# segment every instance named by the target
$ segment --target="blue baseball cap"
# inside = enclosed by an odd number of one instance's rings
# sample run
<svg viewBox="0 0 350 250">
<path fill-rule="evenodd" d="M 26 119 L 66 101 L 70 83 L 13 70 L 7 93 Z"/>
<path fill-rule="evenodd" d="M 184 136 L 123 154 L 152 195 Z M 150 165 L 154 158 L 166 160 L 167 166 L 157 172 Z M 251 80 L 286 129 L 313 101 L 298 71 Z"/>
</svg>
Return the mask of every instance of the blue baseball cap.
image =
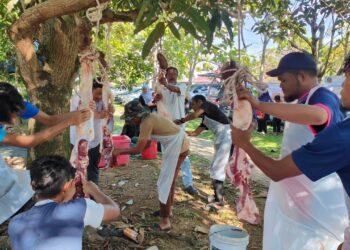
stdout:
<svg viewBox="0 0 350 250">
<path fill-rule="evenodd" d="M 276 77 L 279 76 L 284 73 L 289 71 L 308 70 L 317 72 L 317 66 L 315 60 L 312 55 L 308 54 L 309 53 L 297 52 L 291 52 L 283 57 L 280 61 L 278 67 L 266 73 L 268 75 L 272 77 Z"/>
</svg>

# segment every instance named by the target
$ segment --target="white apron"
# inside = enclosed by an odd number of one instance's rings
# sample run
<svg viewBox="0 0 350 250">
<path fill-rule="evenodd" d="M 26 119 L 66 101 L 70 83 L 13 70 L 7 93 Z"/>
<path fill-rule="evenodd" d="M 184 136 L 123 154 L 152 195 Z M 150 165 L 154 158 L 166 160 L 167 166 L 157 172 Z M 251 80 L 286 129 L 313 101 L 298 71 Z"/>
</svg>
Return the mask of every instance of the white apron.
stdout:
<svg viewBox="0 0 350 250">
<path fill-rule="evenodd" d="M 320 250 L 335 250 L 343 240 L 344 229 L 348 224 L 348 216 L 344 198 L 344 191 L 343 186 L 338 176 L 334 173 L 321 179 L 314 183 L 304 175 L 288 178 L 279 182 L 271 182 L 265 207 L 263 241 L 263 250 Z M 314 139 L 314 136 L 306 125 L 302 125 L 286 122 L 283 138 L 281 156 L 283 157 Z M 319 87 L 315 87 L 310 92 L 305 104 L 307 104 L 311 96 Z"/>
<path fill-rule="evenodd" d="M 34 194 L 30 184 L 30 180 L 29 171 L 23 170 L 15 170 L 11 168 L 6 164 L 0 155 L 0 224 L 7 220 L 21 208 Z"/>
<path fill-rule="evenodd" d="M 162 204 L 166 204 L 168 199 L 169 194 L 172 184 L 179 156 L 181 152 L 183 141 L 185 137 L 185 132 L 181 129 L 179 133 L 175 135 L 164 136 L 156 135 L 152 135 L 150 139 L 157 141 L 161 143 L 163 152 L 162 157 L 162 164 L 160 174 L 157 183 L 158 192 L 159 200 Z"/>
<path fill-rule="evenodd" d="M 208 116 L 204 116 L 203 124 L 214 133 L 215 137 L 214 146 L 214 150 L 215 150 L 213 159 L 210 170 L 210 178 L 215 180 L 224 181 L 226 176 L 225 171 L 226 166 L 229 160 L 231 145 L 232 144 L 230 131 L 231 133 L 230 124 L 223 124 L 207 117 Z"/>
<path fill-rule="evenodd" d="M 344 231 L 344 242 L 342 248 L 342 250 L 350 250 L 350 222 L 349 222 L 347 227 Z M 346 205 L 348 210 L 348 214 L 350 211 L 350 199 L 347 193 L 344 191 Z"/>
</svg>

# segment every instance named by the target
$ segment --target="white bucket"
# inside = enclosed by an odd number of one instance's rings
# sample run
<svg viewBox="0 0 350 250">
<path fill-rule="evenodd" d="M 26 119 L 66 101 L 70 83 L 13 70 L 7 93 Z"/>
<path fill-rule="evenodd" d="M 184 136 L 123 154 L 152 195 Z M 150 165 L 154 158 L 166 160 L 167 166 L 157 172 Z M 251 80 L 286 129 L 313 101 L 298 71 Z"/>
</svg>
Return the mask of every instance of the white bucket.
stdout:
<svg viewBox="0 0 350 250">
<path fill-rule="evenodd" d="M 210 250 L 246 250 L 247 247 L 249 242 L 249 236 L 247 232 L 237 227 L 227 225 L 223 225 L 215 224 L 217 225 L 212 225 L 210 228 L 209 238 L 210 242 Z"/>
</svg>

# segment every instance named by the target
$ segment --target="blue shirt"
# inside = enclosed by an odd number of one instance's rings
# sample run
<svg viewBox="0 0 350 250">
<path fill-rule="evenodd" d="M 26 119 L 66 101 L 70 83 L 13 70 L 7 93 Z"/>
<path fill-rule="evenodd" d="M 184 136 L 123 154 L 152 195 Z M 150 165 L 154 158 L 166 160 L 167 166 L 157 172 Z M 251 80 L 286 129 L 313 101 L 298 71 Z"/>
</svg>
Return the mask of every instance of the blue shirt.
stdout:
<svg viewBox="0 0 350 250">
<path fill-rule="evenodd" d="M 24 112 L 19 116 L 24 119 L 29 119 L 34 117 L 38 114 L 40 110 L 35 106 L 29 102 L 28 101 L 24 101 L 24 105 L 25 107 Z"/>
<path fill-rule="evenodd" d="M 86 204 L 85 199 L 76 199 L 69 202 L 60 204 L 53 202 L 43 205 L 35 206 L 29 210 L 14 217 L 10 222 L 8 229 L 8 231 L 11 242 L 12 249 L 17 250 L 27 250 L 31 249 L 42 250 L 51 250 L 55 249 L 76 250 L 82 249 L 82 241 L 84 225 L 84 217 L 86 210 Z"/>
<path fill-rule="evenodd" d="M 320 125 L 316 125 L 310 126 L 311 131 L 315 134 L 321 132 L 324 128 L 341 121 L 344 119 L 344 116 L 340 109 L 341 106 L 339 98 L 332 92 L 324 87 L 319 87 L 313 94 L 310 98 L 308 104 L 308 105 L 312 105 L 319 106 L 323 108 L 327 111 L 328 115 L 328 120 L 326 124 Z M 305 104 L 307 99 L 308 95 L 304 95 L 298 102 L 300 104 Z"/>
<path fill-rule="evenodd" d="M 349 140 L 350 136 L 350 119 L 347 119 L 342 122 L 335 124 L 318 134 L 314 141 L 303 146 L 292 153 L 293 161 L 303 174 L 313 181 L 316 181 L 332 173 L 336 172 L 339 176 L 348 195 L 350 196 L 350 144 Z"/>
<path fill-rule="evenodd" d="M 24 101 L 24 104 L 25 108 L 23 113 L 21 113 L 20 117 L 24 119 L 29 119 L 35 117 L 40 111 L 38 108 L 29 102 L 28 101 Z M 0 124 L 0 141 L 1 143 L 6 135 L 6 131 L 3 130 L 3 126 L 4 125 Z"/>
</svg>

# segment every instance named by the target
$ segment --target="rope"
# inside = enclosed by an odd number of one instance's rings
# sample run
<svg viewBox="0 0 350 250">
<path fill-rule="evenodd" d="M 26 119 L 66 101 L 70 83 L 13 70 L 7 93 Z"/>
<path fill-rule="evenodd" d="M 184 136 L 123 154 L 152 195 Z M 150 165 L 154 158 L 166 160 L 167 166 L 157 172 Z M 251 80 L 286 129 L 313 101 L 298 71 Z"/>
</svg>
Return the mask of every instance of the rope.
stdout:
<svg viewBox="0 0 350 250">
<path fill-rule="evenodd" d="M 96 0 L 97 7 L 92 7 L 86 10 L 86 17 L 88 18 L 91 23 L 96 23 L 96 37 L 98 37 L 99 30 L 100 26 L 100 21 L 102 18 L 103 14 L 103 10 L 107 7 L 108 3 L 109 2 L 102 3 L 102 4 L 98 1 L 100 0 Z M 97 38 L 95 42 L 97 45 Z"/>
<path fill-rule="evenodd" d="M 247 69 L 243 67 L 239 67 L 238 69 L 228 69 L 224 71 L 223 72 L 223 73 L 228 72 L 235 72 L 223 82 L 224 88 L 224 102 L 232 102 L 233 100 L 233 109 L 237 109 L 238 107 L 238 99 L 236 91 L 236 88 L 240 86 L 244 86 L 246 82 L 250 83 L 257 88 L 257 89 L 262 91 L 267 88 L 267 84 L 253 80 L 253 76 Z"/>
</svg>

